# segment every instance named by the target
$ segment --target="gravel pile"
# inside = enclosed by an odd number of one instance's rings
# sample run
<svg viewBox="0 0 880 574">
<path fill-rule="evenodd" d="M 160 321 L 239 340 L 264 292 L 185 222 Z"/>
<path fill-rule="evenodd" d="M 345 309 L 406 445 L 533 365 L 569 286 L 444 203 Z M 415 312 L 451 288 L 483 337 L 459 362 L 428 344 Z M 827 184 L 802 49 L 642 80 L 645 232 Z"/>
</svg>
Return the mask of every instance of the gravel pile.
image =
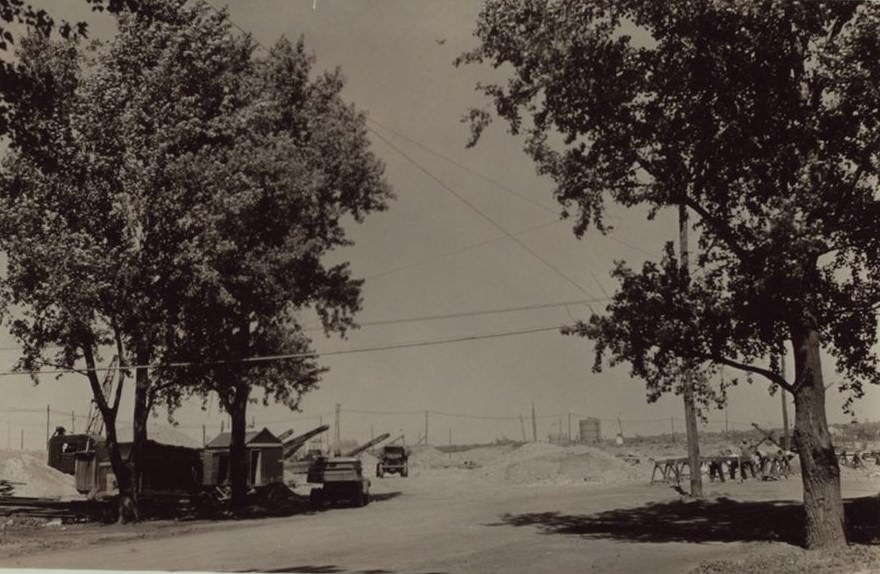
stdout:
<svg viewBox="0 0 880 574">
<path fill-rule="evenodd" d="M 441 469 L 470 467 L 469 476 L 482 478 L 490 482 L 505 482 L 520 485 L 552 485 L 592 483 L 611 483 L 633 480 L 645 480 L 645 470 L 640 466 L 634 466 L 599 449 L 583 445 L 565 447 L 546 443 L 528 443 L 521 446 L 498 446 L 484 447 L 448 454 L 430 447 L 421 447 L 414 450 L 411 460 L 412 467 L 425 473 Z"/>
<path fill-rule="evenodd" d="M 12 482 L 20 482 L 25 484 L 15 484 L 14 496 L 31 497 L 48 497 L 71 498 L 80 496 L 75 487 L 75 480 L 73 476 L 65 474 L 46 465 L 46 454 L 42 452 L 33 452 L 0 450 L 0 478 Z"/>
</svg>

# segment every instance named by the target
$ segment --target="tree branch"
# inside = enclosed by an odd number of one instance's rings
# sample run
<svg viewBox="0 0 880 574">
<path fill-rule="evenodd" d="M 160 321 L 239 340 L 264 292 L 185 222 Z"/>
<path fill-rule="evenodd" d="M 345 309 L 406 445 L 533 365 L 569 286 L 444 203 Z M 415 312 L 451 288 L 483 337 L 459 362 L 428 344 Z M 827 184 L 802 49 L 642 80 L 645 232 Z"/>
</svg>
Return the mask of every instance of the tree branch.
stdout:
<svg viewBox="0 0 880 574">
<path fill-rule="evenodd" d="M 758 374 L 763 376 L 773 383 L 778 385 L 793 395 L 796 387 L 789 383 L 780 375 L 768 369 L 751 365 L 720 356 L 708 354 L 698 354 L 697 356 L 702 359 L 732 367 L 749 373 Z"/>
<path fill-rule="evenodd" d="M 714 216 L 694 199 L 685 195 L 684 200 L 686 205 L 697 213 L 703 221 L 705 221 L 734 253 L 741 261 L 746 261 L 750 257 L 750 252 L 741 246 L 734 233 L 730 227 Z"/>
</svg>

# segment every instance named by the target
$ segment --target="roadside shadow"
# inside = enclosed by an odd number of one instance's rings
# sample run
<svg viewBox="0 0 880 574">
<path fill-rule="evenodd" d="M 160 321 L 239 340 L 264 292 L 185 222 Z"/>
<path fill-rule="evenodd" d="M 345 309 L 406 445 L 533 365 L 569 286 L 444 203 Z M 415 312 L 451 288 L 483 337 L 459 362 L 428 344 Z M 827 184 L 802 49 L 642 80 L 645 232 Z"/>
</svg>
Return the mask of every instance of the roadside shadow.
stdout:
<svg viewBox="0 0 880 574">
<path fill-rule="evenodd" d="M 391 491 L 393 492 L 381 493 L 370 493 L 370 502 L 382 502 L 396 498 L 402 495 L 402 492 L 398 491 Z"/>
<path fill-rule="evenodd" d="M 535 526 L 544 534 L 574 535 L 594 539 L 607 538 L 632 542 L 715 542 L 776 541 L 803 546 L 804 511 L 801 503 L 789 501 L 743 502 L 721 498 L 714 500 L 697 500 L 654 503 L 634 508 L 612 510 L 590 515 L 568 515 L 557 512 L 503 515 L 500 521 L 489 526 Z M 848 534 L 851 542 L 868 543 L 880 543 L 880 526 L 877 518 L 880 514 L 880 500 L 874 497 L 845 501 Z"/>
</svg>

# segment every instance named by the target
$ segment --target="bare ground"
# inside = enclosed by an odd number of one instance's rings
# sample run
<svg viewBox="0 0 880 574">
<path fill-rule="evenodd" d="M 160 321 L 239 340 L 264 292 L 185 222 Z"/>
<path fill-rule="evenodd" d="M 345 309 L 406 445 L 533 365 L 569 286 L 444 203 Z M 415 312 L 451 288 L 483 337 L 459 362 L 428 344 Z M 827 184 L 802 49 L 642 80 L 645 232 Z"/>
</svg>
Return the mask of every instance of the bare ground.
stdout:
<svg viewBox="0 0 880 574">
<path fill-rule="evenodd" d="M 733 572 L 744 560 L 793 561 L 805 553 L 797 547 L 801 492 L 799 477 L 773 482 L 750 481 L 706 484 L 708 497 L 701 501 L 688 500 L 666 485 L 646 485 L 647 480 L 608 484 L 594 483 L 525 485 L 495 480 L 458 468 L 425 468 L 406 478 L 373 479 L 374 502 L 364 508 L 341 508 L 280 518 L 185 523 L 168 521 L 118 527 L 90 525 L 5 530 L 0 537 L 0 567 L 113 569 L 118 570 L 197 570 L 339 573 L 542 572 L 686 572 L 706 563 L 710 569 L 701 572 Z M 880 478 L 851 473 L 844 475 L 844 495 L 848 497 L 850 514 L 859 518 L 855 533 L 869 543 L 879 541 L 874 511 L 880 508 Z"/>
</svg>

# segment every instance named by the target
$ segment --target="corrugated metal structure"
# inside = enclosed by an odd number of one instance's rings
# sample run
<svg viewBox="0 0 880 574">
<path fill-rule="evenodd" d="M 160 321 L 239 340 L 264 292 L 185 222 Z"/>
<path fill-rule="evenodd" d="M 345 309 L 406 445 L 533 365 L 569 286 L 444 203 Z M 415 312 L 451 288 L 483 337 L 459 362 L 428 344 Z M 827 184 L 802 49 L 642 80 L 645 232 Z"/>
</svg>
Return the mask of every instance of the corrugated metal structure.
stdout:
<svg viewBox="0 0 880 574">
<path fill-rule="evenodd" d="M 248 485 L 256 487 L 283 482 L 283 442 L 264 427 L 261 431 L 250 431 L 246 433 L 245 440 L 248 464 Z M 202 464 L 203 472 L 202 481 L 205 486 L 217 486 L 229 484 L 229 454 L 231 439 L 231 433 L 225 432 L 217 436 L 206 445 L 202 454 Z"/>
<path fill-rule="evenodd" d="M 601 434 L 601 422 L 599 418 L 590 417 L 579 421 L 579 438 L 581 443 L 590 444 L 595 444 L 600 443 L 602 439 Z"/>
</svg>

